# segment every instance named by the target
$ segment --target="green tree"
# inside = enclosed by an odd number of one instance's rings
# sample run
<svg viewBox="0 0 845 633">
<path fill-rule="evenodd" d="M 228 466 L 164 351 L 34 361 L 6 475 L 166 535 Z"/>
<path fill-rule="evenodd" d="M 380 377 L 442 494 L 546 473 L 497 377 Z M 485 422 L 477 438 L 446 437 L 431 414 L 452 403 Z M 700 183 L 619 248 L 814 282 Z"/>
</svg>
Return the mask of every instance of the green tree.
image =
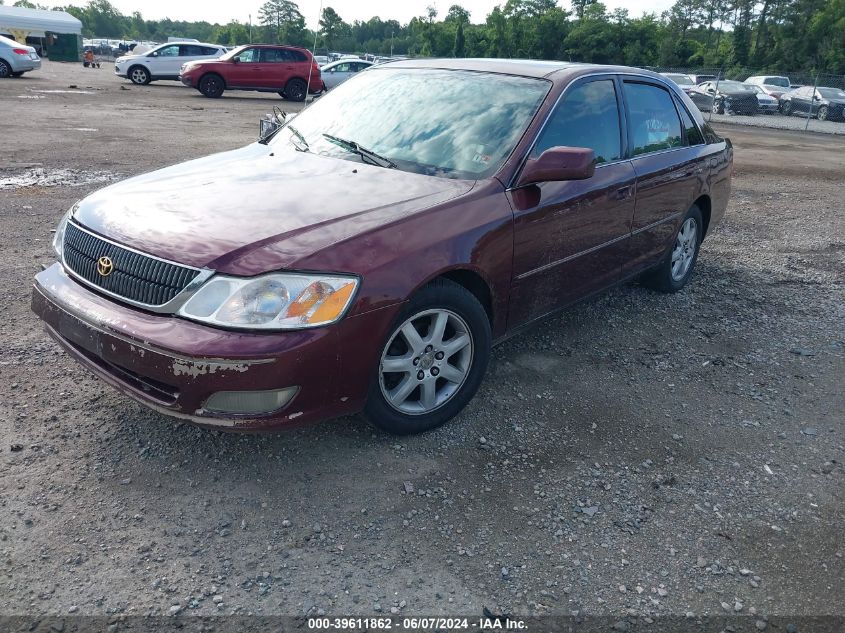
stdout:
<svg viewBox="0 0 845 633">
<path fill-rule="evenodd" d="M 268 0 L 259 8 L 259 23 L 264 27 L 268 37 L 273 43 L 305 44 L 305 20 L 296 3 L 291 0 Z"/>
<path fill-rule="evenodd" d="M 329 49 L 333 49 L 337 37 L 342 30 L 345 24 L 339 14 L 332 7 L 326 7 L 323 11 L 319 23 L 320 30 L 319 32 L 323 39 L 325 47 Z"/>
<path fill-rule="evenodd" d="M 465 57 L 466 53 L 466 42 L 464 30 L 464 21 L 459 21 L 457 25 L 453 50 L 453 56 L 457 58 Z"/>
</svg>

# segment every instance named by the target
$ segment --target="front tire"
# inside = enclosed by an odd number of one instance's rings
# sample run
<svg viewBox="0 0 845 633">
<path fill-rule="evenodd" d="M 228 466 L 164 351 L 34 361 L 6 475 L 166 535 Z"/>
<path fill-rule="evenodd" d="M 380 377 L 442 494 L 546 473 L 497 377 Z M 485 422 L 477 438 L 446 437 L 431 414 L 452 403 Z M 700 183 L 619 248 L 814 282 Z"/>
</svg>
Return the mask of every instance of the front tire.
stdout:
<svg viewBox="0 0 845 633">
<path fill-rule="evenodd" d="M 722 102 L 714 101 L 713 105 L 712 106 L 712 112 L 720 115 L 725 113 L 724 105 Z"/>
<path fill-rule="evenodd" d="M 694 205 L 686 214 L 677 233 L 670 249 L 658 265 L 651 271 L 643 276 L 643 285 L 660 292 L 669 293 L 677 292 L 687 285 L 693 273 L 704 235 L 702 215 L 699 208 Z"/>
<path fill-rule="evenodd" d="M 127 76 L 135 85 L 145 85 L 149 84 L 151 80 L 151 76 L 148 70 L 142 66 L 133 66 L 127 71 Z"/>
<path fill-rule="evenodd" d="M 782 111 L 785 116 L 790 116 L 792 113 L 792 106 L 791 101 L 785 101 L 782 106 Z"/>
<path fill-rule="evenodd" d="M 303 80 L 294 78 L 290 80 L 286 85 L 282 94 L 283 98 L 293 101 L 300 102 L 305 101 L 307 94 L 307 85 Z"/>
<path fill-rule="evenodd" d="M 198 85 L 198 90 L 205 96 L 211 98 L 217 98 L 221 97 L 225 89 L 225 84 L 223 78 L 215 74 L 208 74 L 202 77 Z"/>
<path fill-rule="evenodd" d="M 821 106 L 817 112 L 817 116 L 818 120 L 823 121 L 828 120 L 829 115 L 829 111 L 827 106 Z"/>
<path fill-rule="evenodd" d="M 448 280 L 439 279 L 426 286 L 413 296 L 399 314 L 382 349 L 364 411 L 366 416 L 374 425 L 393 434 L 404 435 L 424 432 L 440 426 L 458 414 L 472 399 L 481 383 L 489 361 L 492 336 L 488 315 L 477 298 L 461 286 Z"/>
</svg>

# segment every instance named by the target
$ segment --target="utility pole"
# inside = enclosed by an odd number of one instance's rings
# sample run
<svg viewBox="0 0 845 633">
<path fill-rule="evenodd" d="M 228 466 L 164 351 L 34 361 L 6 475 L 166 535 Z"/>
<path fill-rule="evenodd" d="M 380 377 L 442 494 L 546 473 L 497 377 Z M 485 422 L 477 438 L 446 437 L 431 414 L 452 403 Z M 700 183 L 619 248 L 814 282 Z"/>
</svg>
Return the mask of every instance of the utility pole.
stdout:
<svg viewBox="0 0 845 633">
<path fill-rule="evenodd" d="M 391 59 L 393 57 L 394 39 L 394 31 L 392 28 L 391 33 L 391 40 L 390 51 L 390 55 Z"/>
<path fill-rule="evenodd" d="M 249 15 L 249 42 L 251 45 L 253 41 L 252 34 L 252 29 L 251 12 Z"/>
</svg>

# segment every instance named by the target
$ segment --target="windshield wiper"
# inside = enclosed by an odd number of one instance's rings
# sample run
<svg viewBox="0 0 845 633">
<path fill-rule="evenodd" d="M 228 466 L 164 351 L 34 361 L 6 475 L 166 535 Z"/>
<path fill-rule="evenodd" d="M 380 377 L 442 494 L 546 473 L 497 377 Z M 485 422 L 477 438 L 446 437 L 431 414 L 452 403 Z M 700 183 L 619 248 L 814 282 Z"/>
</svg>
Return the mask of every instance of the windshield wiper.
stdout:
<svg viewBox="0 0 845 633">
<path fill-rule="evenodd" d="M 297 151 L 307 152 L 310 151 L 310 147 L 307 141 L 303 135 L 294 127 L 290 123 L 286 127 L 291 133 L 294 136 L 302 143 L 302 146 L 299 146 L 294 143 L 294 147 L 295 147 Z"/>
<path fill-rule="evenodd" d="M 341 138 L 324 132 L 323 137 L 335 144 L 350 152 L 358 155 L 363 159 L 368 161 L 374 165 L 392 169 L 398 166 L 388 158 L 380 155 L 373 151 L 363 147 L 356 142 Z"/>
</svg>

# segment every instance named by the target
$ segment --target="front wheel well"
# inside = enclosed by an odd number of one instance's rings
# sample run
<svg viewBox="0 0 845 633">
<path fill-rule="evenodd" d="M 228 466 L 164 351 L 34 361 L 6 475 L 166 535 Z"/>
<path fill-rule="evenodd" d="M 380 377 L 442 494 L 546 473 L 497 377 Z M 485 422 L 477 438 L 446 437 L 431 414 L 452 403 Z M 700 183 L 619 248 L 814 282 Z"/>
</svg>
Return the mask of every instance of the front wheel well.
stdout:
<svg viewBox="0 0 845 633">
<path fill-rule="evenodd" d="M 706 236 L 708 231 L 711 217 L 711 212 L 712 206 L 710 197 L 707 195 L 701 195 L 693 204 L 698 207 L 702 215 L 703 229 L 703 233 L 702 237 Z"/>
<path fill-rule="evenodd" d="M 489 286 L 482 276 L 472 270 L 466 269 L 454 269 L 441 274 L 435 279 L 447 279 L 461 286 L 472 294 L 477 299 L 484 309 L 492 326 L 494 317 L 493 310 L 492 292 Z"/>
</svg>

